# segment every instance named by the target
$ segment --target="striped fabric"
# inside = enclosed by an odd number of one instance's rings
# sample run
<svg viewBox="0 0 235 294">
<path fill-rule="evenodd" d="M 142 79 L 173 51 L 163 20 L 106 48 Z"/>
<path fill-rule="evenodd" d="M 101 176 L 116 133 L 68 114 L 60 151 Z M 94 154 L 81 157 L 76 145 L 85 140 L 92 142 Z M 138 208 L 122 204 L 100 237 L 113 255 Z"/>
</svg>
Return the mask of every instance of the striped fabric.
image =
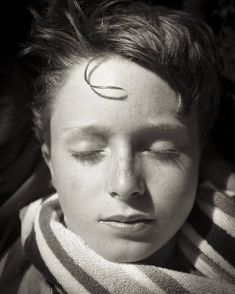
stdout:
<svg viewBox="0 0 235 294">
<path fill-rule="evenodd" d="M 190 215 L 186 223 L 181 229 L 178 239 L 179 246 L 182 252 L 191 264 L 202 274 L 210 278 L 217 279 L 221 277 L 231 283 L 235 285 L 235 196 L 234 192 L 226 191 L 218 191 L 214 185 L 210 182 L 204 182 L 199 188 L 197 193 L 196 202 Z"/>
<path fill-rule="evenodd" d="M 11 268 L 9 264 L 12 260 L 11 251 L 2 261 L 0 272 L 5 273 L 0 279 L 0 293 L 72 293 L 99 293 L 103 294 L 114 293 L 133 293 L 137 294 L 154 293 L 198 293 L 235 294 L 235 257 L 234 234 L 235 230 L 233 212 L 235 202 L 233 197 L 217 191 L 209 182 L 199 188 L 197 201 L 191 215 L 179 234 L 178 245 L 187 262 L 191 265 L 191 269 L 195 269 L 196 273 L 186 273 L 147 265 L 114 263 L 104 259 L 89 248 L 80 237 L 74 234 L 63 225 L 61 212 L 58 201 L 58 197 L 55 193 L 45 201 L 39 200 L 33 203 L 22 212 L 22 240 L 24 252 L 17 255 L 23 259 L 25 254 L 30 261 L 23 264 L 24 273 L 14 269 L 14 274 L 19 276 L 16 287 L 11 284 L 12 278 L 6 272 Z"/>
</svg>

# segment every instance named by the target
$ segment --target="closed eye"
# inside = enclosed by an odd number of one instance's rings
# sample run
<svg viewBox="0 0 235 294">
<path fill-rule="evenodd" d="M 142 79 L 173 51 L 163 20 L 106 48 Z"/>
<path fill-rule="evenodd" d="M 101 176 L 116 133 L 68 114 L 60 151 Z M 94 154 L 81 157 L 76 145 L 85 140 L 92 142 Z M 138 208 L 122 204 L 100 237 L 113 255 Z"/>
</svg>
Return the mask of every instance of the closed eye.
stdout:
<svg viewBox="0 0 235 294">
<path fill-rule="evenodd" d="M 149 155 L 154 159 L 160 160 L 161 161 L 165 163 L 177 163 L 177 161 L 181 153 L 180 150 L 174 149 L 159 150 L 151 149 L 151 148 L 143 151 L 143 154 Z"/>
<path fill-rule="evenodd" d="M 91 151 L 75 152 L 72 152 L 72 157 L 84 164 L 97 164 L 101 161 L 104 156 L 104 151 L 102 150 L 95 150 Z"/>
</svg>

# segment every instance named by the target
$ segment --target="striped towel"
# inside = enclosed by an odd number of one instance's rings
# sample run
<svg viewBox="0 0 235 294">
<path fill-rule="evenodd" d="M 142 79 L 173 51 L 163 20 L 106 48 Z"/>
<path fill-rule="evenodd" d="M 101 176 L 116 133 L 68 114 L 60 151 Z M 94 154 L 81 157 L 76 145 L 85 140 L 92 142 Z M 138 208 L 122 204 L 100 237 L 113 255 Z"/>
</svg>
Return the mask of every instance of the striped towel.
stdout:
<svg viewBox="0 0 235 294">
<path fill-rule="evenodd" d="M 178 243 L 182 252 L 189 262 L 199 272 L 205 276 L 214 279 L 220 278 L 221 277 L 231 283 L 235 284 L 235 193 L 230 191 L 219 191 L 211 182 L 207 181 L 199 186 L 195 203 L 192 211 L 187 221 L 181 229 L 178 239 Z"/>
<path fill-rule="evenodd" d="M 197 201 L 191 215 L 179 234 L 179 247 L 190 265 L 197 273 L 187 273 L 148 265 L 115 263 L 105 260 L 88 247 L 79 236 L 70 231 L 63 225 L 62 216 L 57 194 L 53 195 L 44 201 L 39 200 L 31 204 L 23 211 L 22 220 L 22 241 L 24 252 L 31 263 L 25 266 L 25 271 L 18 283 L 16 292 L 9 292 L 0 278 L 0 283 L 5 291 L 1 293 L 84 293 L 118 293 L 139 294 L 152 293 L 217 293 L 235 294 L 235 278 L 234 255 L 235 249 L 233 245 L 235 228 L 233 214 L 234 216 L 234 199 L 215 190 L 211 184 L 206 183 L 199 188 Z M 4 266 L 6 270 L 7 266 L 8 257 L 5 257 Z"/>
</svg>

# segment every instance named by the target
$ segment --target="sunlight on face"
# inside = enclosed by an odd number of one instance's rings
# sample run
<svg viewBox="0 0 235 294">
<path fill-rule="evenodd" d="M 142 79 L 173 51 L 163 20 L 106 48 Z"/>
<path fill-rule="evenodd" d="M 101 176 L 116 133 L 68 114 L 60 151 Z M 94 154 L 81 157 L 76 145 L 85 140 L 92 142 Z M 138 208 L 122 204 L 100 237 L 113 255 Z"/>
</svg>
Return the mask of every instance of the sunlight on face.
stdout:
<svg viewBox="0 0 235 294">
<path fill-rule="evenodd" d="M 89 246 L 106 259 L 119 262 L 133 262 L 142 260 L 154 254 L 157 256 L 160 248 L 165 248 L 185 221 L 193 205 L 197 183 L 199 156 L 198 134 L 196 117 L 193 113 L 181 118 L 177 114 L 178 100 L 175 93 L 166 82 L 153 73 L 134 63 L 117 57 L 112 57 L 97 67 L 92 76 L 92 83 L 122 87 L 129 96 L 124 100 L 106 99 L 94 93 L 84 79 L 84 71 L 88 61 L 72 69 L 69 77 L 57 95 L 51 120 L 51 148 L 48 162 L 51 172 L 54 186 L 57 190 L 68 228 L 80 235 Z"/>
</svg>

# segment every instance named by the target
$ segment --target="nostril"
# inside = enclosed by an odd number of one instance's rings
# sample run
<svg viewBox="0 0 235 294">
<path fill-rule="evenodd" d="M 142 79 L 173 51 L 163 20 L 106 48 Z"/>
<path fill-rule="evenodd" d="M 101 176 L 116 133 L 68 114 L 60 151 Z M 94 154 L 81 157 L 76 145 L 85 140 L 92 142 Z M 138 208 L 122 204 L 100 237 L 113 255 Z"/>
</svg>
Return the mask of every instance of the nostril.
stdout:
<svg viewBox="0 0 235 294">
<path fill-rule="evenodd" d="M 141 194 L 143 193 L 136 192 L 132 193 L 131 197 L 132 196 L 134 198 L 138 198 L 143 195 Z"/>
<path fill-rule="evenodd" d="M 117 197 L 121 197 L 117 194 L 119 193 L 113 192 L 111 192 L 110 195 L 111 197 L 116 198 Z"/>
<path fill-rule="evenodd" d="M 134 192 L 128 195 L 121 195 L 115 192 L 111 192 L 110 195 L 112 198 L 118 198 L 122 199 L 129 198 L 138 198 L 142 196 L 142 193 L 136 192 Z"/>
</svg>

